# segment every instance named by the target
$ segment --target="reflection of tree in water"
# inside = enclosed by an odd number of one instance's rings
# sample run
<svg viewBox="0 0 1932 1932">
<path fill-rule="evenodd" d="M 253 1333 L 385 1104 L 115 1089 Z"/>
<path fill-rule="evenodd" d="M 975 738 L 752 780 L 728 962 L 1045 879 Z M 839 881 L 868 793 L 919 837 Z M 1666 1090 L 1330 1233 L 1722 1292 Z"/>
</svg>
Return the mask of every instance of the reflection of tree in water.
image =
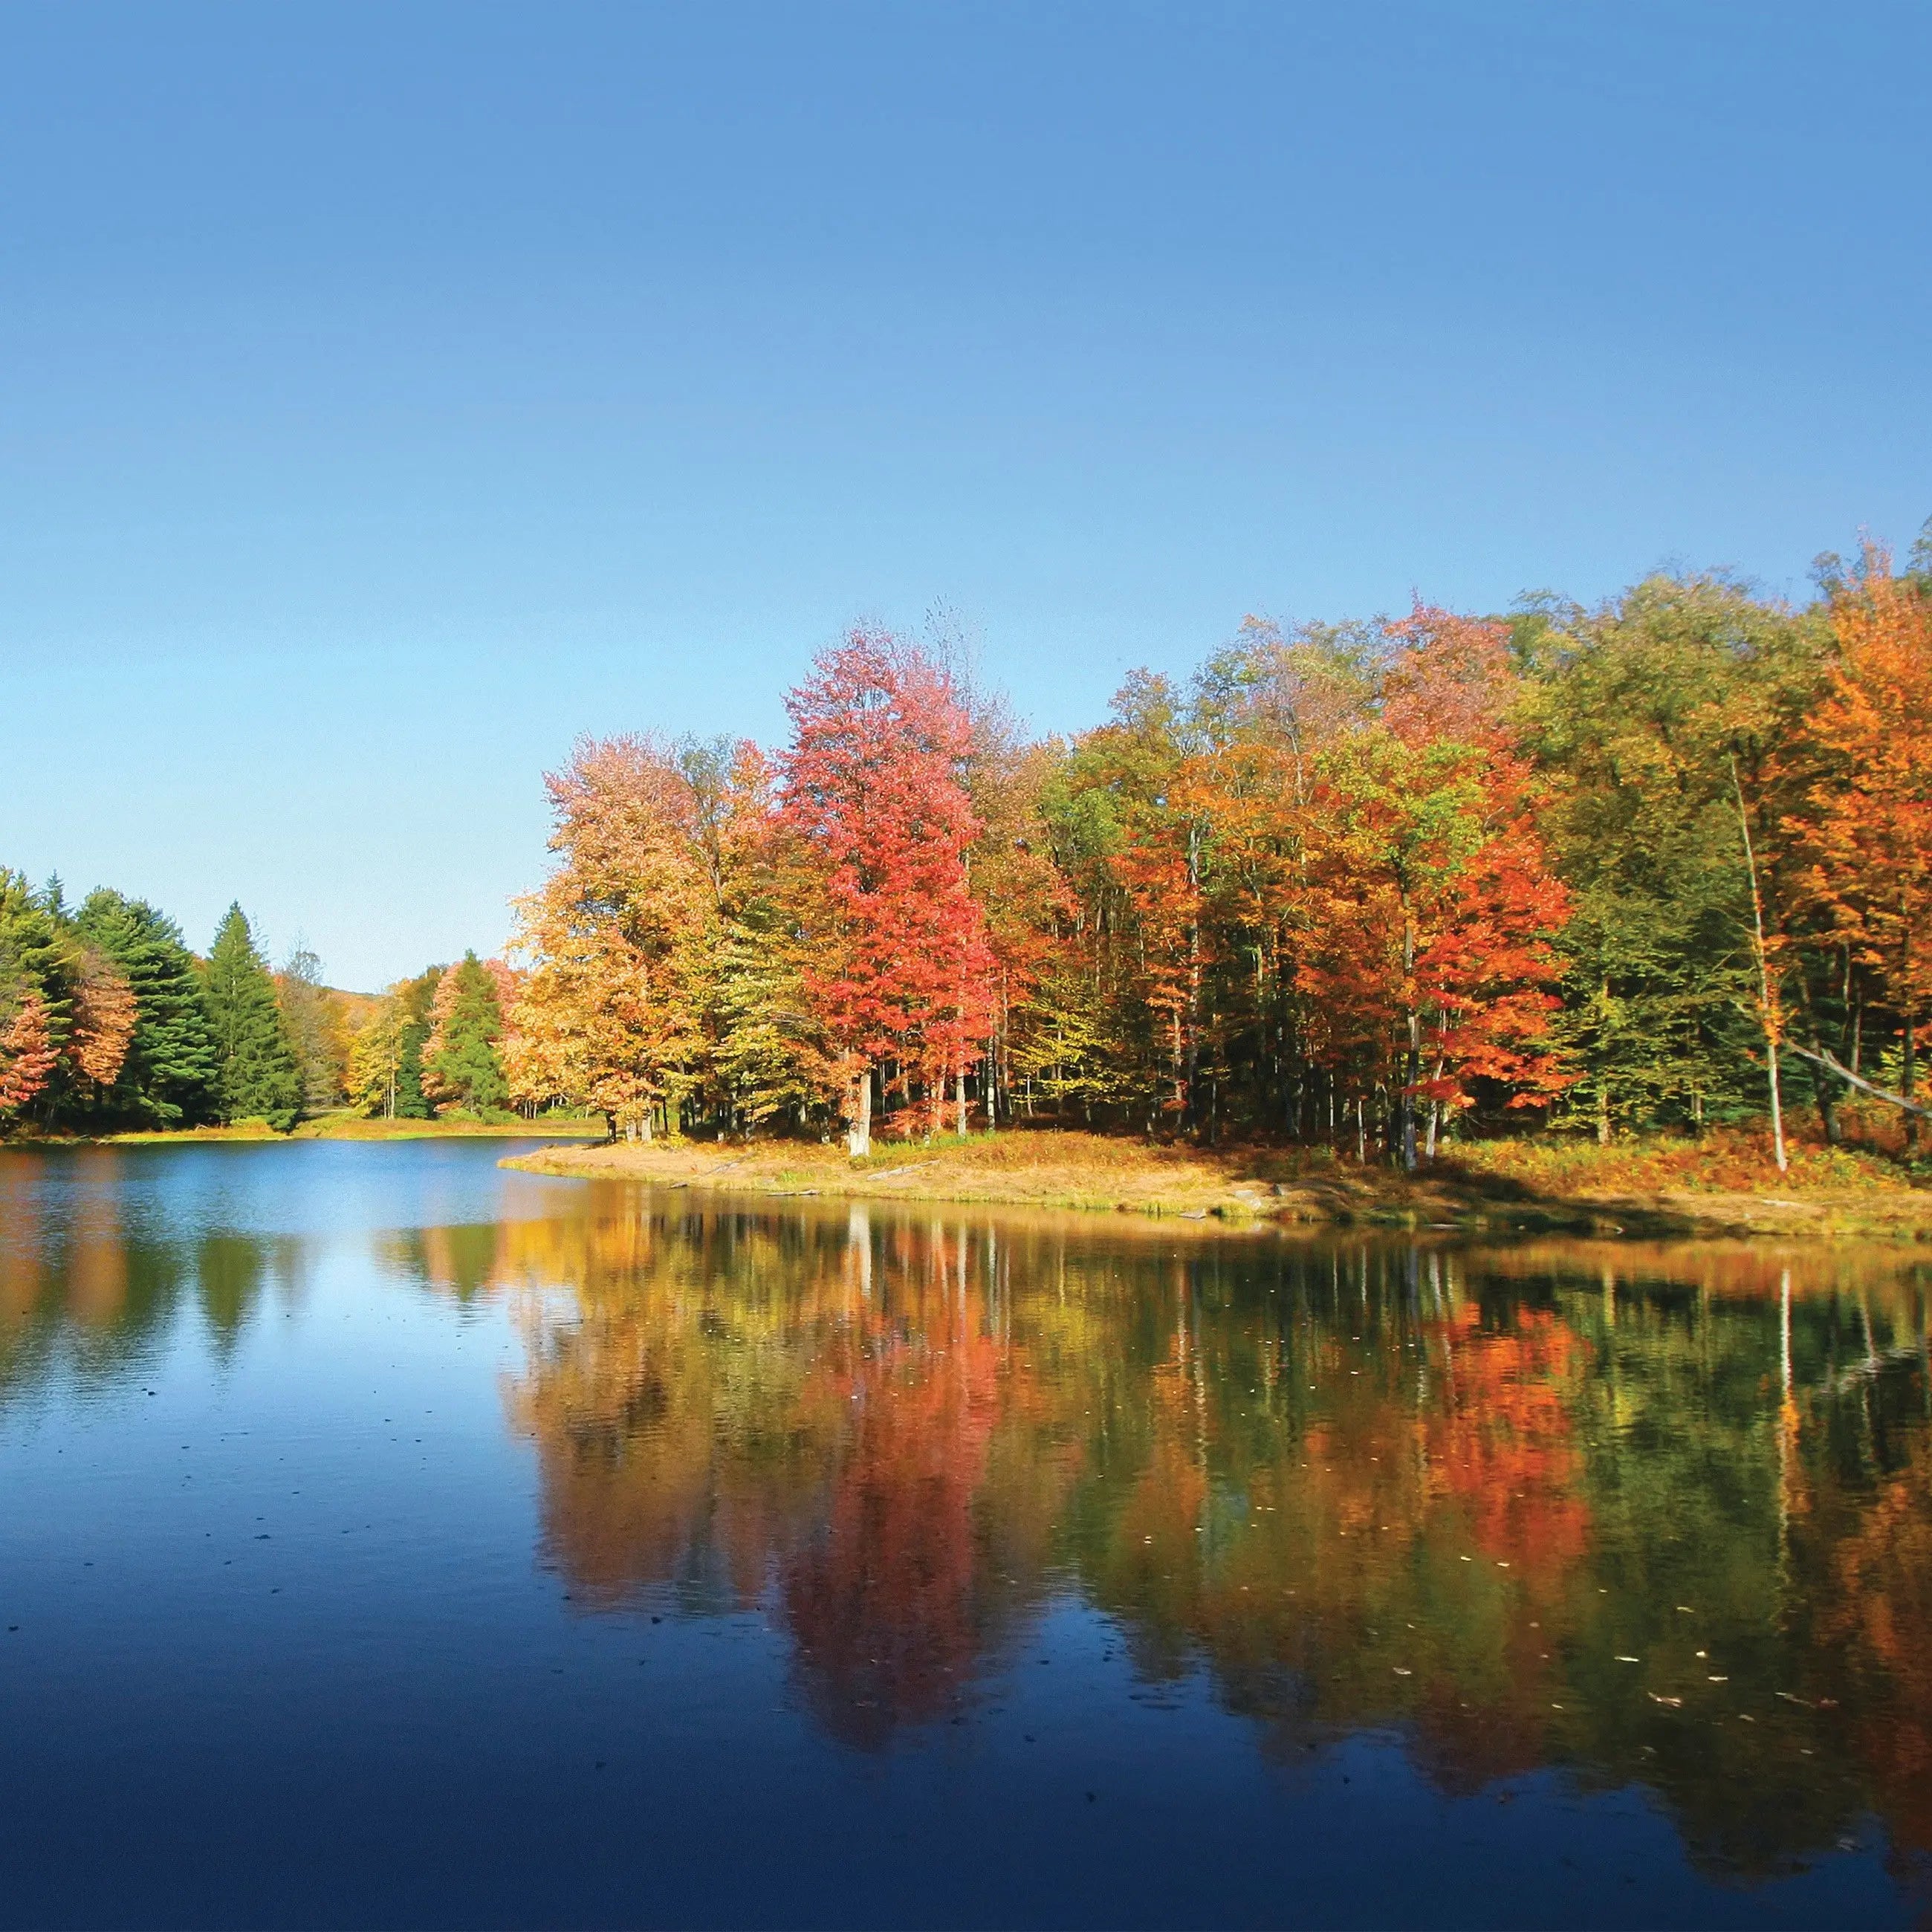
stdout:
<svg viewBox="0 0 1932 1932">
<path fill-rule="evenodd" d="M 793 1633 L 805 1694 L 834 1733 L 865 1746 L 944 1714 L 1063 1586 L 1112 1618 L 1147 1682 L 1201 1672 L 1284 1754 L 1365 1726 L 1395 1728 L 1446 1790 L 1551 1765 L 1592 1784 L 1645 1784 L 1668 1798 L 1696 1854 L 1720 1867 L 1760 1871 L 1833 1840 L 1870 1808 L 1908 1851 L 1930 1845 L 1924 1796 L 1932 1718 L 1924 1642 L 1932 1576 L 1925 1298 L 1918 1274 L 1828 1250 L 1802 1261 L 1719 1247 L 1687 1252 L 1551 1244 L 1476 1257 L 1370 1244 L 1197 1249 L 992 1223 L 970 1227 L 698 1211 L 656 1219 L 643 1206 L 500 1231 L 496 1280 L 520 1288 L 531 1363 L 512 1401 L 540 1454 L 546 1546 L 580 1596 L 610 1608 L 668 1590 L 694 1607 L 764 1604 Z M 1796 1269 L 1787 1324 L 1779 1289 Z"/>
<path fill-rule="evenodd" d="M 933 1720 L 952 1707 L 997 1623 L 975 1514 L 986 1480 L 990 1438 L 1008 1400 L 1001 1384 L 1012 1368 L 1008 1353 L 988 1332 L 980 1299 L 963 1288 L 957 1298 L 944 1292 L 921 1320 L 868 1323 L 862 1303 L 842 1333 L 848 1360 L 819 1370 L 820 1396 L 850 1406 L 816 1522 L 782 1563 L 784 1603 L 808 1695 L 830 1729 L 855 1744 L 884 1744 L 896 1724 Z"/>
<path fill-rule="evenodd" d="M 988 1480 L 991 1431 L 1016 1406 L 1006 1383 L 1019 1371 L 998 1336 L 983 1286 L 966 1280 L 963 1251 L 902 1228 L 875 1236 L 862 1220 L 833 1228 L 694 1216 L 645 1253 L 628 1222 L 586 1226 L 581 1256 L 568 1260 L 548 1250 L 556 1226 L 518 1230 L 515 1266 L 525 1280 L 572 1279 L 580 1284 L 568 1310 L 541 1288 L 527 1302 L 533 1369 L 514 1397 L 514 1414 L 540 1444 L 547 1545 L 585 1597 L 608 1606 L 668 1586 L 694 1606 L 777 1601 L 794 1635 L 804 1691 L 832 1729 L 857 1743 L 883 1742 L 896 1724 L 940 1715 L 993 1640 L 1009 1591 L 991 1574 L 977 1514 Z M 606 1274 L 598 1258 L 615 1251 L 624 1266 Z"/>
<path fill-rule="evenodd" d="M 305 1274 L 306 1249 L 296 1237 L 182 1232 L 125 1211 L 121 1157 L 113 1149 L 92 1149 L 62 1156 L 60 1167 L 41 1157 L 0 1160 L 0 1398 L 44 1385 L 56 1373 L 71 1373 L 84 1384 L 113 1379 L 155 1350 L 185 1295 L 192 1294 L 215 1352 L 225 1360 L 232 1352 L 269 1284 L 296 1292 Z"/>
<path fill-rule="evenodd" d="M 303 1278 L 305 1246 L 297 1238 L 285 1235 L 265 1237 L 225 1232 L 203 1237 L 194 1249 L 194 1276 L 202 1315 L 218 1355 L 226 1360 L 231 1357 L 266 1287 L 272 1282 L 293 1288 Z"/>
<path fill-rule="evenodd" d="M 465 1303 L 474 1300 L 495 1284 L 498 1273 L 500 1228 L 495 1223 L 454 1225 L 410 1229 L 379 1238 L 376 1244 L 379 1261 L 391 1271 L 419 1284 L 434 1286 Z"/>
</svg>

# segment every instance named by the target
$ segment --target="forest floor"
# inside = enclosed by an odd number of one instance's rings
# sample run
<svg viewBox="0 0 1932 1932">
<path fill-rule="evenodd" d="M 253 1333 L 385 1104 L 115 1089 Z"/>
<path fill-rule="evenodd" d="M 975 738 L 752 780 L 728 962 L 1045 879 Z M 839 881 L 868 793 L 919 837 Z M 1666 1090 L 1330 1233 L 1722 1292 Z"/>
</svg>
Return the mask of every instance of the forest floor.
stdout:
<svg viewBox="0 0 1932 1932">
<path fill-rule="evenodd" d="M 899 1143 L 854 1161 L 840 1147 L 784 1141 L 592 1145 L 544 1149 L 507 1160 L 505 1166 L 550 1174 L 640 1181 L 662 1187 L 796 1197 L 817 1196 L 1096 1209 L 1230 1223 L 1352 1224 L 1479 1229 L 1563 1229 L 1636 1236 L 1799 1234 L 1932 1238 L 1932 1193 L 1886 1155 L 1815 1146 L 1794 1148 L 1790 1172 L 1778 1174 L 1766 1147 L 1742 1133 L 1617 1143 L 1609 1148 L 1550 1136 L 1465 1144 L 1413 1177 L 1315 1148 L 1246 1144 L 1214 1149 L 1066 1130 L 1016 1130 L 958 1141 Z"/>
</svg>

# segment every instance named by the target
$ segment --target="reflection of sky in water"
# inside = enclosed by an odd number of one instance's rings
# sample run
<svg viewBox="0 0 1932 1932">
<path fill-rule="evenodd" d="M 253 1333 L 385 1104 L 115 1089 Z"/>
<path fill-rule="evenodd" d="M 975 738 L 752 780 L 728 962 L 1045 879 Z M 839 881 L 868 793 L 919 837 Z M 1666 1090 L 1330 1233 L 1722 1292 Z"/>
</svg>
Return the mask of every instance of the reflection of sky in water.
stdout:
<svg viewBox="0 0 1932 1932">
<path fill-rule="evenodd" d="M 502 1143 L 113 1149 L 0 1158 L 0 1796 L 13 1888 L 0 1918 L 941 1920 L 1901 1921 L 1919 1908 L 1932 1828 L 1932 1451 L 1924 1274 L 1900 1251 L 1541 1243 L 1481 1252 L 1380 1240 L 1190 1240 L 1138 1222 L 714 1203 L 501 1174 Z"/>
</svg>

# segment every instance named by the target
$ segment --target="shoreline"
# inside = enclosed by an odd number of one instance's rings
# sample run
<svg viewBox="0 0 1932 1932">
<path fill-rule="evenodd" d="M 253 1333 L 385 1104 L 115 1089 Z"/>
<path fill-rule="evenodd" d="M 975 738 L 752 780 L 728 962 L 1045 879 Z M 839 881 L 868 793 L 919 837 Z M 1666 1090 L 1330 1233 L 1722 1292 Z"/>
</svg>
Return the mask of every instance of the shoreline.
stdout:
<svg viewBox="0 0 1932 1932">
<path fill-rule="evenodd" d="M 257 1145 L 322 1141 L 360 1143 L 454 1138 L 542 1139 L 562 1142 L 602 1141 L 605 1130 L 599 1123 L 502 1124 L 489 1122 L 376 1119 L 329 1114 L 302 1122 L 287 1132 L 255 1124 L 160 1130 L 132 1130 L 98 1135 L 18 1136 L 0 1141 L 0 1148 L 36 1150 L 75 1148 L 208 1144 Z"/>
<path fill-rule="evenodd" d="M 1414 1176 L 1312 1156 L 1306 1150 L 1166 1148 L 1081 1133 L 1018 1130 L 961 1142 L 905 1144 L 854 1161 L 836 1147 L 793 1142 L 612 1144 L 548 1148 L 503 1160 L 502 1167 L 552 1176 L 773 1198 L 850 1198 L 1122 1213 L 1249 1229 L 1364 1226 L 1484 1234 L 1561 1232 L 1641 1239 L 1690 1237 L 1932 1239 L 1932 1192 L 1904 1186 L 1814 1188 L 1784 1176 L 1781 1187 L 1664 1189 L 1654 1192 L 1540 1186 L 1468 1160 L 1445 1161 Z"/>
</svg>

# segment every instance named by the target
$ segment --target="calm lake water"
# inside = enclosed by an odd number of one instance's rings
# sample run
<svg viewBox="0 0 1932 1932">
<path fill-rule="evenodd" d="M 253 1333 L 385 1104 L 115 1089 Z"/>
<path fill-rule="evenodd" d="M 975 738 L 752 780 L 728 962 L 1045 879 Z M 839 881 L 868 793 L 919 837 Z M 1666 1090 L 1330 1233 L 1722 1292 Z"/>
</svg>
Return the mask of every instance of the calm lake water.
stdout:
<svg viewBox="0 0 1932 1932">
<path fill-rule="evenodd" d="M 712 1199 L 502 1173 L 502 1142 L 169 1147 L 0 1155 L 0 1920 L 22 1924 L 1892 1924 L 1921 1918 L 1932 1898 L 1932 1380 L 1928 1372 L 1928 1267 L 1910 1250 L 1192 1237 L 1149 1222 Z"/>
</svg>

